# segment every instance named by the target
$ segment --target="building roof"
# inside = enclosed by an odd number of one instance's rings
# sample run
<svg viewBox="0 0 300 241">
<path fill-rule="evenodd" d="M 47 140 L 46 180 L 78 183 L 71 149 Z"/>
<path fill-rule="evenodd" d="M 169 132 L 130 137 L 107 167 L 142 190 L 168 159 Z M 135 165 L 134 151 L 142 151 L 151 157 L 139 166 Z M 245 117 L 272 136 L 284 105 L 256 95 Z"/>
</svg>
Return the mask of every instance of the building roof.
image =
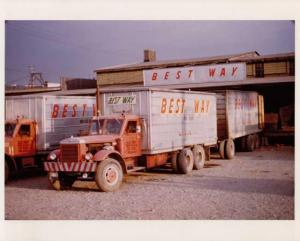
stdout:
<svg viewBox="0 0 300 241">
<path fill-rule="evenodd" d="M 187 59 L 171 60 L 167 60 L 147 62 L 114 66 L 102 68 L 95 70 L 96 73 L 106 73 L 126 71 L 140 70 L 147 69 L 158 68 L 177 67 L 198 65 L 211 64 L 225 63 L 232 62 L 254 62 L 270 60 L 277 60 L 281 59 L 294 58 L 295 52 L 266 55 L 262 56 L 256 51 L 251 51 L 253 52 L 248 52 L 236 54 L 228 55 L 217 56 L 198 58 Z"/>
<path fill-rule="evenodd" d="M 61 88 L 59 87 L 42 87 L 40 88 L 33 88 L 19 89 L 15 89 L 5 90 L 5 95 L 25 95 L 29 94 L 44 93 L 56 91 L 61 90 Z"/>
<path fill-rule="evenodd" d="M 237 54 L 226 55 L 218 56 L 207 57 L 197 58 L 185 59 L 171 60 L 167 60 L 155 61 L 138 63 L 132 64 L 128 64 L 115 66 L 107 67 L 96 70 L 94 71 L 97 73 L 107 73 L 111 72 L 128 71 L 132 70 L 149 69 L 156 68 L 175 67 L 184 66 L 189 65 L 189 66 L 193 65 L 202 64 L 221 63 L 228 62 L 231 58 L 244 57 L 250 57 L 259 56 L 259 53 L 255 51 L 251 51 L 253 52 L 248 52 Z"/>
</svg>

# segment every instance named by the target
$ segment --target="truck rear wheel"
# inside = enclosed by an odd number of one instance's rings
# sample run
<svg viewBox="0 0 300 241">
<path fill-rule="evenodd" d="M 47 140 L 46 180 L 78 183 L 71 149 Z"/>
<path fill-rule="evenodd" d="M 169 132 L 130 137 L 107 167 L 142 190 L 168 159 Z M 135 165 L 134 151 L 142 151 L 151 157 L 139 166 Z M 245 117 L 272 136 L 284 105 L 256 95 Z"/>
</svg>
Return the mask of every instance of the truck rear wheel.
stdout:
<svg viewBox="0 0 300 241">
<path fill-rule="evenodd" d="M 97 167 L 95 178 L 96 183 L 100 191 L 107 192 L 112 192 L 118 190 L 122 183 L 123 179 L 123 173 L 122 168 L 118 161 L 115 161 L 117 160 L 111 158 L 107 158 L 99 163 Z"/>
<path fill-rule="evenodd" d="M 226 139 L 225 152 L 225 157 L 228 159 L 232 159 L 234 157 L 235 153 L 235 146 L 234 142 L 231 138 L 227 140 Z"/>
<path fill-rule="evenodd" d="M 225 140 L 222 140 L 219 144 L 219 152 L 221 159 L 225 159 Z"/>
<path fill-rule="evenodd" d="M 193 158 L 193 153 L 190 148 L 185 148 L 180 152 L 178 160 L 178 169 L 179 173 L 183 174 L 187 174 L 191 172 L 193 168 L 194 159 Z"/>
<path fill-rule="evenodd" d="M 194 162 L 193 167 L 195 170 L 199 170 L 203 168 L 204 167 L 205 159 L 205 152 L 204 148 L 200 145 L 195 145 L 193 149 L 193 156 Z"/>
<path fill-rule="evenodd" d="M 254 151 L 255 147 L 255 139 L 253 135 L 248 135 L 246 141 L 246 145 L 247 151 L 251 152 Z"/>
</svg>

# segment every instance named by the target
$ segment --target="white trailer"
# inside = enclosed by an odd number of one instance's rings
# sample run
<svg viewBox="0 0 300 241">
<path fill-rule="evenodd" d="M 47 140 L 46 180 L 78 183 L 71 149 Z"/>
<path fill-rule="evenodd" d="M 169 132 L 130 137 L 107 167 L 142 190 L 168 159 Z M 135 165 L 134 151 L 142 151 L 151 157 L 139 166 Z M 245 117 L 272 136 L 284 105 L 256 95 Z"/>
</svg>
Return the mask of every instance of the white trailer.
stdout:
<svg viewBox="0 0 300 241">
<path fill-rule="evenodd" d="M 71 136 L 78 136 L 80 132 L 88 127 L 89 120 L 95 113 L 96 108 L 95 97 L 63 96 L 51 96 L 50 95 L 39 95 L 15 96 L 5 98 L 5 167 L 6 181 L 10 173 L 23 170 L 28 167 L 42 166 L 49 152 L 58 147 L 61 140 Z"/>
<path fill-rule="evenodd" d="M 40 151 L 57 148 L 61 140 L 71 136 L 78 136 L 81 130 L 87 129 L 89 119 L 95 114 L 95 97 L 69 96 L 56 96 L 42 95 L 32 96 L 28 95 L 26 96 L 13 96 L 5 98 L 5 118 L 6 122 L 14 121 L 18 118 L 32 120 L 36 123 L 36 149 Z"/>
<path fill-rule="evenodd" d="M 215 94 L 204 92 L 170 90 L 166 90 L 151 88 L 134 88 L 136 89 L 112 90 L 107 90 L 101 92 L 102 114 L 107 115 L 120 114 L 122 113 L 141 116 L 142 120 L 142 127 L 143 135 L 142 150 L 143 154 L 153 154 L 178 150 L 182 149 L 187 146 L 192 146 L 196 144 L 202 144 L 206 147 L 217 143 L 216 106 L 216 98 Z"/>
<path fill-rule="evenodd" d="M 226 157 L 230 159 L 233 158 L 235 151 L 235 143 L 240 145 L 241 149 L 244 150 L 252 151 L 260 144 L 260 138 L 258 134 L 262 131 L 264 119 L 264 104 L 263 97 L 256 92 L 251 91 L 225 90 L 217 92 L 217 129 L 219 144 L 219 151 L 222 158 Z"/>
</svg>

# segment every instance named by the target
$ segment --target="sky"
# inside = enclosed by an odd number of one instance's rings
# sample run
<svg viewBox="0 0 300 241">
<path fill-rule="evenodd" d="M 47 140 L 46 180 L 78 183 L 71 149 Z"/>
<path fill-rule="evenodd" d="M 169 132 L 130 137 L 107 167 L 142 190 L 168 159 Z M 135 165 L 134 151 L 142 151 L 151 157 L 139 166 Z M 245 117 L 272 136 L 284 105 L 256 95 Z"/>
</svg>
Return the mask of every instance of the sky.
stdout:
<svg viewBox="0 0 300 241">
<path fill-rule="evenodd" d="M 143 62 L 143 49 L 152 49 L 156 51 L 157 60 L 170 60 L 205 57 L 233 54 L 252 51 L 256 51 L 261 55 L 291 52 L 295 52 L 295 22 L 278 20 L 266 21 L 212 21 L 208 20 L 186 21 L 65 21 L 19 21 L 5 21 L 5 84 L 27 85 L 29 78 L 29 66 L 34 66 L 34 70 L 42 73 L 44 80 L 54 83 L 59 83 L 60 77 L 89 78 L 96 78 L 94 70 L 104 67 Z"/>
</svg>

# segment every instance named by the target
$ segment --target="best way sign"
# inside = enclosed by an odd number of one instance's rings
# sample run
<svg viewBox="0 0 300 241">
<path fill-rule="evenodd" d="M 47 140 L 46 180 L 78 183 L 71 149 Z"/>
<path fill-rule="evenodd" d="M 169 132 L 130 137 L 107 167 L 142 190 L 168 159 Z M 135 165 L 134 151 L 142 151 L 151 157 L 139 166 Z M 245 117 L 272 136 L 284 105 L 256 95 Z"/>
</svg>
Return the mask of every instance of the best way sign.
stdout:
<svg viewBox="0 0 300 241">
<path fill-rule="evenodd" d="M 242 80 L 246 78 L 246 63 L 235 63 L 233 64 L 223 64 L 203 66 L 199 66 L 176 68 L 152 69 L 143 71 L 144 79 L 144 86 L 170 85 L 174 84 L 197 83 L 220 82 L 227 81 L 235 81 Z"/>
</svg>

